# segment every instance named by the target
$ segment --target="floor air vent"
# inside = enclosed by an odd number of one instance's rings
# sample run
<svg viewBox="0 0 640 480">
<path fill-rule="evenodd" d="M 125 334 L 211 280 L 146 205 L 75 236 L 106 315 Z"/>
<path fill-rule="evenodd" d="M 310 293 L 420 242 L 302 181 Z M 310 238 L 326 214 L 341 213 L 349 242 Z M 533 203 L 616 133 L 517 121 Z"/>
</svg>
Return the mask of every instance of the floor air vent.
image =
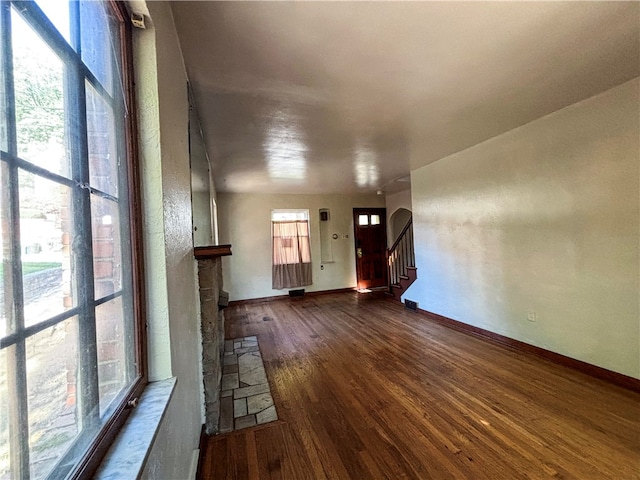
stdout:
<svg viewBox="0 0 640 480">
<path fill-rule="evenodd" d="M 288 292 L 290 297 L 299 297 L 304 296 L 305 292 L 305 290 L 303 289 L 299 289 L 295 290 L 289 290 L 289 292 Z"/>
<path fill-rule="evenodd" d="M 413 311 L 417 311 L 418 307 L 418 306 L 417 302 L 411 300 L 405 299 L 404 304 L 405 304 L 405 308 Z"/>
</svg>

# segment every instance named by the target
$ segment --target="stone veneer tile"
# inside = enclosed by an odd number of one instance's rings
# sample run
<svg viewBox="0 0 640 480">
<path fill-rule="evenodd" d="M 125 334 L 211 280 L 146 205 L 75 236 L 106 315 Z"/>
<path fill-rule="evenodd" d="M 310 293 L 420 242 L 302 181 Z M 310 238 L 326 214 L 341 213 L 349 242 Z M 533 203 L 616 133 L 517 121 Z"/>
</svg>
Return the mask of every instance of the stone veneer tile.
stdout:
<svg viewBox="0 0 640 480">
<path fill-rule="evenodd" d="M 262 424 L 274 421 L 276 421 L 278 418 L 275 408 L 275 406 L 272 406 L 256 414 L 256 420 L 258 424 Z"/>
<path fill-rule="evenodd" d="M 272 395 L 271 395 L 262 357 L 259 348 L 256 335 L 224 341 L 224 348 L 222 376 L 223 389 L 220 397 L 224 405 L 220 415 L 220 432 L 223 433 L 274 421 L 278 419 Z"/>
<path fill-rule="evenodd" d="M 259 352 L 259 348 L 256 344 L 256 346 L 246 347 L 235 349 L 235 353 L 239 355 L 242 354 L 250 352 Z"/>
<path fill-rule="evenodd" d="M 223 366 L 223 374 L 227 374 L 236 373 L 238 372 L 238 366 L 237 364 L 235 365 L 229 365 Z"/>
<path fill-rule="evenodd" d="M 245 384 L 249 386 L 254 385 L 258 385 L 263 384 L 268 382 L 264 369 L 260 368 L 243 372 L 240 372 L 240 381 Z"/>
<path fill-rule="evenodd" d="M 221 386 L 222 390 L 226 390 L 237 389 L 239 385 L 238 373 L 233 373 L 231 374 L 227 374 L 222 376 L 222 381 Z"/>
<path fill-rule="evenodd" d="M 234 418 L 242 417 L 247 415 L 247 402 L 245 398 L 242 398 L 234 400 Z"/>
<path fill-rule="evenodd" d="M 240 368 L 249 368 L 262 367 L 262 359 L 261 355 L 259 351 L 252 352 L 244 353 L 238 355 L 238 359 Z"/>
<path fill-rule="evenodd" d="M 237 355 L 233 354 L 227 355 L 227 353 L 225 353 L 223 363 L 224 366 L 232 365 L 236 365 L 237 363 Z"/>
<path fill-rule="evenodd" d="M 216 341 L 203 341 L 202 343 L 203 353 L 202 357 L 203 359 L 203 363 L 208 364 L 219 364 L 219 354 L 220 354 L 217 343 L 217 339 Z"/>
<path fill-rule="evenodd" d="M 225 397 L 220 399 L 221 406 L 219 428 L 220 432 L 224 433 L 232 431 L 234 427 L 233 406 L 233 401 L 232 397 Z"/>
<path fill-rule="evenodd" d="M 205 433 L 212 435 L 218 433 L 219 429 L 220 409 L 221 407 L 220 400 L 218 397 L 218 400 L 214 402 L 209 402 L 205 404 L 205 419 L 215 419 L 215 424 L 211 425 L 211 430 L 207 431 L 207 426 L 205 423 Z"/>
<path fill-rule="evenodd" d="M 254 414 L 262 411 L 269 407 L 274 405 L 273 399 L 271 393 L 265 393 L 256 395 L 247 397 L 247 406 L 249 414 Z"/>
<path fill-rule="evenodd" d="M 257 385 L 267 383 L 267 379 L 263 364 L 263 362 L 259 352 L 250 352 L 238 356 L 239 374 L 240 382 L 250 385 Z"/>
<path fill-rule="evenodd" d="M 254 415 L 247 415 L 247 416 L 236 418 L 235 423 L 235 428 L 236 430 L 244 428 L 251 427 L 256 425 L 256 416 Z"/>
<path fill-rule="evenodd" d="M 214 403 L 219 400 L 220 388 L 220 384 L 214 381 L 214 379 L 208 378 L 204 380 L 204 388 L 205 398 L 207 399 L 207 403 Z"/>
<path fill-rule="evenodd" d="M 233 350 L 233 341 L 230 345 L 225 343 L 224 334 L 224 312 L 218 308 L 219 293 L 223 286 L 222 269 L 222 258 L 203 259 L 198 260 L 198 281 L 201 319 L 202 349 L 202 367 L 205 403 L 205 432 L 210 435 L 219 432 L 220 393 L 223 350 L 227 347 Z"/>
<path fill-rule="evenodd" d="M 242 398 L 263 393 L 267 393 L 271 391 L 268 384 L 262 384 L 260 385 L 256 385 L 242 388 L 234 389 L 234 398 Z"/>
</svg>

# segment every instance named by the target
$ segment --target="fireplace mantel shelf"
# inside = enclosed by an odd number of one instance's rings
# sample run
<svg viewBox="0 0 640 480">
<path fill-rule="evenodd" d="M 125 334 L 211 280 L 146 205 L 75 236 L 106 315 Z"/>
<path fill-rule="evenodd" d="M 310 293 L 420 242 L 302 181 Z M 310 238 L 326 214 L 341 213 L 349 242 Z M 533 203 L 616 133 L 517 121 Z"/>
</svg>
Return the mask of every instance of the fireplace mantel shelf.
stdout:
<svg viewBox="0 0 640 480">
<path fill-rule="evenodd" d="M 194 247 L 194 255 L 196 259 L 200 260 L 211 259 L 219 257 L 232 255 L 231 248 L 231 244 L 226 245 L 206 246 Z"/>
</svg>

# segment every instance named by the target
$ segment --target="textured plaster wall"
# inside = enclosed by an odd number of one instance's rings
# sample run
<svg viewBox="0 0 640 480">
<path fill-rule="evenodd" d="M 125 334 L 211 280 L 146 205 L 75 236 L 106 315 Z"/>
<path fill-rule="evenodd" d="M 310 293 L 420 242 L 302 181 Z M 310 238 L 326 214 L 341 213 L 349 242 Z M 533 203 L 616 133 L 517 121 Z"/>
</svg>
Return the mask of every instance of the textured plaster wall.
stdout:
<svg viewBox="0 0 640 480">
<path fill-rule="evenodd" d="M 376 195 L 283 195 L 218 193 L 218 213 L 220 225 L 220 244 L 232 244 L 233 255 L 223 259 L 225 289 L 229 291 L 231 300 L 246 299 L 285 295 L 288 290 L 275 290 L 271 288 L 271 247 L 271 209 L 309 209 L 310 214 L 313 284 L 304 288 L 307 292 L 356 287 L 356 280 L 352 209 L 359 207 L 384 207 L 384 198 Z M 322 207 L 330 209 L 330 229 L 340 237 L 332 241 L 334 263 L 324 263 L 324 270 L 321 270 L 319 211 Z"/>
<path fill-rule="evenodd" d="M 147 296 L 149 381 L 162 380 L 171 376 L 171 354 L 170 350 L 168 301 L 166 279 L 166 264 L 155 260 L 165 257 L 164 226 L 164 211 L 162 205 L 162 173 L 160 139 L 160 124 L 158 106 L 158 85 L 156 79 L 156 56 L 155 33 L 151 28 L 146 30 L 133 30 L 133 49 L 135 53 L 135 75 L 139 132 L 139 159 L 141 167 L 142 198 L 144 223 L 145 277 Z M 135 5 L 136 11 L 146 11 L 146 5 L 138 1 Z"/>
<path fill-rule="evenodd" d="M 202 381 L 199 351 L 199 324 L 197 310 L 196 281 L 192 248 L 190 178 L 188 147 L 188 100 L 184 67 L 170 7 L 167 2 L 147 2 L 151 23 L 145 31 L 136 30 L 135 59 L 140 117 L 146 248 L 146 274 L 148 285 L 149 329 L 149 357 L 151 380 L 177 376 L 177 385 L 143 473 L 143 478 L 187 478 L 194 450 L 198 448 L 200 429 L 202 423 L 200 390 Z"/>
<path fill-rule="evenodd" d="M 403 297 L 418 301 L 420 308 L 640 379 L 639 246 L 639 79 L 627 83 L 412 172 L 412 195 L 418 278 Z M 537 322 L 527 321 L 528 312 L 536 313 Z"/>
</svg>

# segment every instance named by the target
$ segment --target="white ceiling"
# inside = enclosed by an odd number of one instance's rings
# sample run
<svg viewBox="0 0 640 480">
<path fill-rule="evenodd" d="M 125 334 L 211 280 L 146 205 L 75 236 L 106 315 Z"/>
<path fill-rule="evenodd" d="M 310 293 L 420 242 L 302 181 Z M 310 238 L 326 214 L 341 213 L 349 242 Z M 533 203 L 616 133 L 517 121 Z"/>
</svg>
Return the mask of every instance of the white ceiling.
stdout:
<svg viewBox="0 0 640 480">
<path fill-rule="evenodd" d="M 306 193 L 393 192 L 407 188 L 409 183 L 396 181 L 415 169 L 617 85 L 640 75 L 640 2 L 240 2 L 182 1 L 171 4 L 218 191 L 225 192 Z"/>
</svg>

